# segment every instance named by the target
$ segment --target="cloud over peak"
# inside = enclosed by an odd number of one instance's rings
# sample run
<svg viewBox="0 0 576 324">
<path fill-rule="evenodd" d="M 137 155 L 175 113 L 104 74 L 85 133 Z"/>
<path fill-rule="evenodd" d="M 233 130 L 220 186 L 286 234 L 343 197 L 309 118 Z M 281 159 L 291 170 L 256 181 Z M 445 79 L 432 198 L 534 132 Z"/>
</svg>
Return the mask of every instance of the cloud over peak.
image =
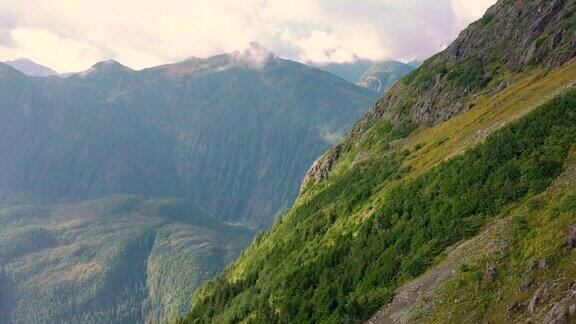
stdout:
<svg viewBox="0 0 576 324">
<path fill-rule="evenodd" d="M 204 57 L 245 48 L 255 40 L 280 56 L 305 62 L 346 62 L 358 57 L 373 59 L 397 59 L 424 58 L 442 49 L 469 23 L 478 18 L 496 0 L 355 0 L 166 0 L 161 2 L 152 0 L 97 1 L 35 0 L 4 0 L 0 6 L 0 60 L 27 57 L 63 72 L 84 70 L 95 62 L 105 59 L 115 59 L 135 69 L 177 61 L 190 56 Z"/>
</svg>

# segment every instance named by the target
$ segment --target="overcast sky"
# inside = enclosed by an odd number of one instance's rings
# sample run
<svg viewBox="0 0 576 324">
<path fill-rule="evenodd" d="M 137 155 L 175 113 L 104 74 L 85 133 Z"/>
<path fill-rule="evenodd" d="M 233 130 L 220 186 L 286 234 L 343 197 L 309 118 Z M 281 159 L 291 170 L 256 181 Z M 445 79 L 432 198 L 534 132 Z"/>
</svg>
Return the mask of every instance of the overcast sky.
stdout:
<svg viewBox="0 0 576 324">
<path fill-rule="evenodd" d="M 252 41 L 258 42 L 280 56 L 304 62 L 312 61 L 317 63 L 350 61 L 356 56 L 371 59 L 392 59 L 407 60 L 427 57 L 441 50 L 455 38 L 460 30 L 481 16 L 496 0 L 162 0 L 1 0 L 0 5 L 0 62 L 24 56 L 61 72 L 81 71 L 104 59 L 114 59 L 136 69 L 178 61 L 192 56 L 203 57 L 244 48 Z"/>
</svg>

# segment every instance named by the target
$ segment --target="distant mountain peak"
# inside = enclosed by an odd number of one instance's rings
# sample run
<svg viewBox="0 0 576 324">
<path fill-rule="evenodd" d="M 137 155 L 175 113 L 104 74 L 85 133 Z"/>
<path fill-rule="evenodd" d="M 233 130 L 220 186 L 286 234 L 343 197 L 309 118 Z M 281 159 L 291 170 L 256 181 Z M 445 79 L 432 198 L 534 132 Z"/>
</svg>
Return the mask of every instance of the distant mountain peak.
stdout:
<svg viewBox="0 0 576 324">
<path fill-rule="evenodd" d="M 110 73 L 121 73 L 134 71 L 132 69 L 122 64 L 115 60 L 104 60 L 106 61 L 101 61 L 95 64 L 89 69 L 83 72 L 77 74 L 82 77 L 86 77 L 92 75 L 99 75 L 103 73 L 109 74 Z"/>
<path fill-rule="evenodd" d="M 239 67 L 259 70 L 264 68 L 272 60 L 279 59 L 276 55 L 256 42 L 252 42 L 247 48 L 225 54 L 221 54 L 205 58 L 191 57 L 177 63 L 164 65 L 147 69 L 147 71 L 161 71 L 166 74 L 174 76 L 195 75 L 205 74 L 217 72 L 222 72 L 231 68 Z"/>
<path fill-rule="evenodd" d="M 123 70 L 128 70 L 128 71 L 133 70 L 115 60 L 104 60 L 106 61 L 101 61 L 97 63 L 92 66 L 92 69 L 99 70 L 114 70 L 118 69 Z"/>
<path fill-rule="evenodd" d="M 58 73 L 52 69 L 48 67 L 39 64 L 29 59 L 25 58 L 17 58 L 19 59 L 3 62 L 6 64 L 29 76 L 42 77 L 57 75 Z"/>
</svg>

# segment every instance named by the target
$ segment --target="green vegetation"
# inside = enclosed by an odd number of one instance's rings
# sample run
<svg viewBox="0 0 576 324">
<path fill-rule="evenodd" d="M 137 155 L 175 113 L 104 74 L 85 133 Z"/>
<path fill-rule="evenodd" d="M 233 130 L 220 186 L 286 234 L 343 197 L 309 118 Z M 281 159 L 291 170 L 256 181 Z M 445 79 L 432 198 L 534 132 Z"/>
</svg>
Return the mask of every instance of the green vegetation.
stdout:
<svg viewBox="0 0 576 324">
<path fill-rule="evenodd" d="M 492 14 L 486 14 L 479 20 L 479 24 L 483 27 L 487 26 L 494 18 L 494 15 Z"/>
<path fill-rule="evenodd" d="M 402 79 L 402 83 L 407 86 L 412 86 L 416 88 L 420 88 L 438 78 L 444 77 L 448 72 L 447 68 L 446 63 L 442 62 L 442 59 L 439 54 L 438 54 L 427 60 L 417 69 Z"/>
<path fill-rule="evenodd" d="M 209 215 L 223 221 L 249 224 L 255 227 L 266 227 L 296 199 L 302 176 L 315 158 L 339 140 L 357 118 L 375 102 L 376 94 L 314 68 L 291 61 L 276 58 L 261 69 L 241 66 L 222 55 L 195 61 L 187 61 L 167 66 L 134 71 L 113 62 L 98 63 L 85 75 L 74 75 L 63 80 L 56 78 L 29 78 L 4 65 L 14 75 L 0 80 L 0 127 L 5 133 L 0 140 L 0 202 L 13 203 L 76 201 L 96 198 L 117 193 L 139 194 L 149 196 L 172 196 L 191 201 Z"/>
<path fill-rule="evenodd" d="M 549 102 L 512 125 L 496 132 L 483 143 L 411 180 L 396 181 L 406 170 L 400 166 L 407 155 L 402 151 L 383 157 L 376 163 L 372 161 L 354 164 L 347 171 L 315 187 L 311 187 L 288 214 L 263 238 L 249 249 L 233 267 L 197 292 L 187 321 L 217 321 L 232 322 L 247 319 L 259 322 L 292 320 L 298 322 L 331 322 L 349 319 L 366 319 L 391 298 L 394 288 L 428 269 L 446 247 L 474 235 L 491 219 L 509 205 L 541 193 L 559 175 L 572 144 L 576 139 L 576 91 L 572 91 Z M 382 189 L 384 194 L 376 204 L 371 217 L 354 225 L 348 217 L 361 209 Z M 394 127 L 387 127 L 389 141 L 407 134 L 392 131 Z"/>
<path fill-rule="evenodd" d="M 561 175 L 570 159 L 568 155 L 576 139 L 576 91 L 572 90 L 550 101 L 573 84 L 575 68 L 573 47 L 574 35 L 563 34 L 576 7 L 575 0 L 562 1 L 500 1 L 480 23 L 473 24 L 447 49 L 431 58 L 391 89 L 357 124 L 340 145 L 326 153 L 312 171 L 298 200 L 270 231 L 257 239 L 235 264 L 196 292 L 186 322 L 323 322 L 327 323 L 365 320 L 390 301 L 398 288 L 415 281 L 433 266 L 443 264 L 450 249 L 482 236 L 483 230 L 508 216 L 508 212 L 543 195 Z M 480 264 L 462 265 L 452 301 L 457 304 L 458 286 L 477 292 L 485 277 L 494 276 Z M 487 313 L 469 311 L 488 309 L 490 301 L 500 297 L 486 293 L 477 295 L 470 308 L 462 309 L 459 319 L 482 321 Z M 571 209 L 571 203 L 567 202 L 550 209 L 559 220 Z M 528 218 L 517 217 L 512 227 L 522 232 L 532 227 Z M 530 207 L 537 211 L 543 206 L 533 201 Z M 440 321 L 451 321 L 454 317 L 447 313 Z"/>
<path fill-rule="evenodd" d="M 472 55 L 450 67 L 448 72 L 445 77 L 446 84 L 451 85 L 458 85 L 467 88 L 483 88 L 491 81 L 492 77 L 491 75 L 486 75 L 485 68 L 485 64 L 478 56 Z"/>
<path fill-rule="evenodd" d="M 464 262 L 455 276 L 444 281 L 439 282 L 435 288 L 433 302 L 420 300 L 407 316 L 412 322 L 474 322 L 481 321 L 498 323 L 514 321 L 523 322 L 530 320 L 539 322 L 550 313 L 551 308 L 568 295 L 576 276 L 576 270 L 573 265 L 576 260 L 576 253 L 565 245 L 567 227 L 576 223 L 576 208 L 573 204 L 576 187 L 575 179 L 569 172 L 560 176 L 558 180 L 545 191 L 503 213 L 501 222 L 495 222 L 485 234 L 488 239 L 483 242 L 475 239 L 471 240 L 471 244 L 477 244 L 475 253 L 470 260 Z M 528 306 L 540 287 L 547 287 L 547 293 L 542 295 L 540 301 L 529 311 Z M 576 165 L 573 158 L 567 161 L 567 166 L 573 169 Z M 487 281 L 486 276 L 488 267 L 492 269 L 493 277 Z"/>
<path fill-rule="evenodd" d="M 193 206 L 178 199 L 164 198 L 145 199 L 137 196 L 117 195 L 95 200 L 57 205 L 35 206 L 17 206 L 0 208 L 0 323 L 105 323 L 158 321 L 178 316 L 187 310 L 192 291 L 202 282 L 212 276 L 238 255 L 240 251 L 249 241 L 251 233 L 243 228 L 224 225 L 206 216 Z"/>
</svg>

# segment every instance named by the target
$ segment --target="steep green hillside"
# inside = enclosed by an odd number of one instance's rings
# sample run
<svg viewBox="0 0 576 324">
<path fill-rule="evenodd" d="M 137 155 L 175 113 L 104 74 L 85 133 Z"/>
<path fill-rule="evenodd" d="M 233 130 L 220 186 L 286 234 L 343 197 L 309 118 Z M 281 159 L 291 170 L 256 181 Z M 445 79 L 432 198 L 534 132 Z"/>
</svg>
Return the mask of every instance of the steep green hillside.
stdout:
<svg viewBox="0 0 576 324">
<path fill-rule="evenodd" d="M 301 180 L 308 166 L 319 154 L 338 141 L 348 128 L 375 100 L 374 94 L 320 70 L 279 58 L 261 48 L 255 46 L 245 52 L 222 55 L 206 59 L 190 59 L 180 63 L 135 72 L 113 61 L 97 63 L 91 70 L 65 78 L 28 78 L 4 65 L 0 71 L 7 70 L 0 79 L 0 200 L 7 203 L 76 201 L 117 193 L 129 193 L 156 196 L 174 196 L 191 201 L 211 215 L 225 221 L 249 223 L 255 226 L 264 226 L 272 222 L 277 213 L 289 206 L 296 197 Z"/>
<path fill-rule="evenodd" d="M 371 318 L 370 323 L 409 322 L 475 322 L 482 321 L 498 323 L 511 322 L 563 323 L 570 318 L 574 321 L 576 313 L 576 274 L 574 265 L 576 261 L 576 146 L 573 145 L 570 157 L 566 159 L 565 170 L 545 191 L 507 209 L 479 235 L 456 246 L 447 252 L 442 261 L 424 275 L 398 289 L 392 302 Z"/>
<path fill-rule="evenodd" d="M 473 24 L 446 50 L 432 58 L 394 87 L 357 124 L 343 142 L 318 159 L 310 169 L 296 203 L 267 233 L 261 234 L 231 267 L 197 291 L 186 322 L 336 322 L 368 319 L 381 307 L 392 301 L 398 287 L 410 282 L 444 260 L 448 247 L 478 236 L 490 224 L 507 216 L 510 211 L 538 197 L 545 197 L 570 169 L 576 134 L 576 62 L 570 60 L 576 56 L 576 34 L 570 27 L 575 18 L 576 1 L 499 1 L 480 21 Z M 563 221 L 542 230 L 557 234 L 574 219 L 574 214 L 559 201 L 551 199 L 544 203 L 552 209 L 559 208 Z M 476 305 L 462 306 L 456 300 L 454 308 L 461 315 L 443 313 L 441 304 L 433 315 L 444 321 L 467 314 Z M 498 318 L 502 313 L 483 312 L 477 319 Z M 555 237 L 557 247 L 565 244 L 566 234 Z M 566 272 L 566 283 L 576 280 L 573 272 Z M 518 236 L 521 244 L 533 244 L 525 236 Z M 553 41 L 541 41 L 547 34 L 556 35 Z M 470 303 L 477 301 L 469 292 Z M 570 263 L 559 261 L 566 268 Z"/>
<path fill-rule="evenodd" d="M 251 233 L 241 228 L 223 225 L 201 213 L 198 209 L 180 200 L 169 198 L 144 199 L 140 197 L 123 195 L 71 204 L 40 206 L 31 205 L 0 208 L 0 309 L 4 316 L 3 323 L 29 323 L 84 322 L 131 323 L 177 316 L 189 306 L 188 301 L 195 287 L 218 271 L 227 263 L 235 258 L 251 237 Z"/>
<path fill-rule="evenodd" d="M 561 173 L 569 151 L 576 139 L 576 90 L 541 107 L 516 123 L 497 132 L 480 145 L 409 180 L 390 185 L 379 198 L 367 219 L 351 219 L 373 194 L 382 190 L 383 185 L 403 176 L 408 171 L 401 166 L 410 156 L 410 152 L 402 151 L 385 158 L 380 164 L 360 164 L 295 206 L 268 235 L 258 240 L 230 270 L 198 292 L 193 302 L 191 319 L 236 321 L 251 317 L 260 321 L 335 321 L 367 318 L 392 297 L 394 289 L 401 283 L 416 277 L 437 261 L 443 250 L 452 244 L 475 235 L 491 219 L 497 216 L 512 204 L 541 193 Z M 390 128 L 391 139 L 396 138 L 397 130 Z M 227 296 L 221 303 L 217 302 L 222 296 Z"/>
</svg>

